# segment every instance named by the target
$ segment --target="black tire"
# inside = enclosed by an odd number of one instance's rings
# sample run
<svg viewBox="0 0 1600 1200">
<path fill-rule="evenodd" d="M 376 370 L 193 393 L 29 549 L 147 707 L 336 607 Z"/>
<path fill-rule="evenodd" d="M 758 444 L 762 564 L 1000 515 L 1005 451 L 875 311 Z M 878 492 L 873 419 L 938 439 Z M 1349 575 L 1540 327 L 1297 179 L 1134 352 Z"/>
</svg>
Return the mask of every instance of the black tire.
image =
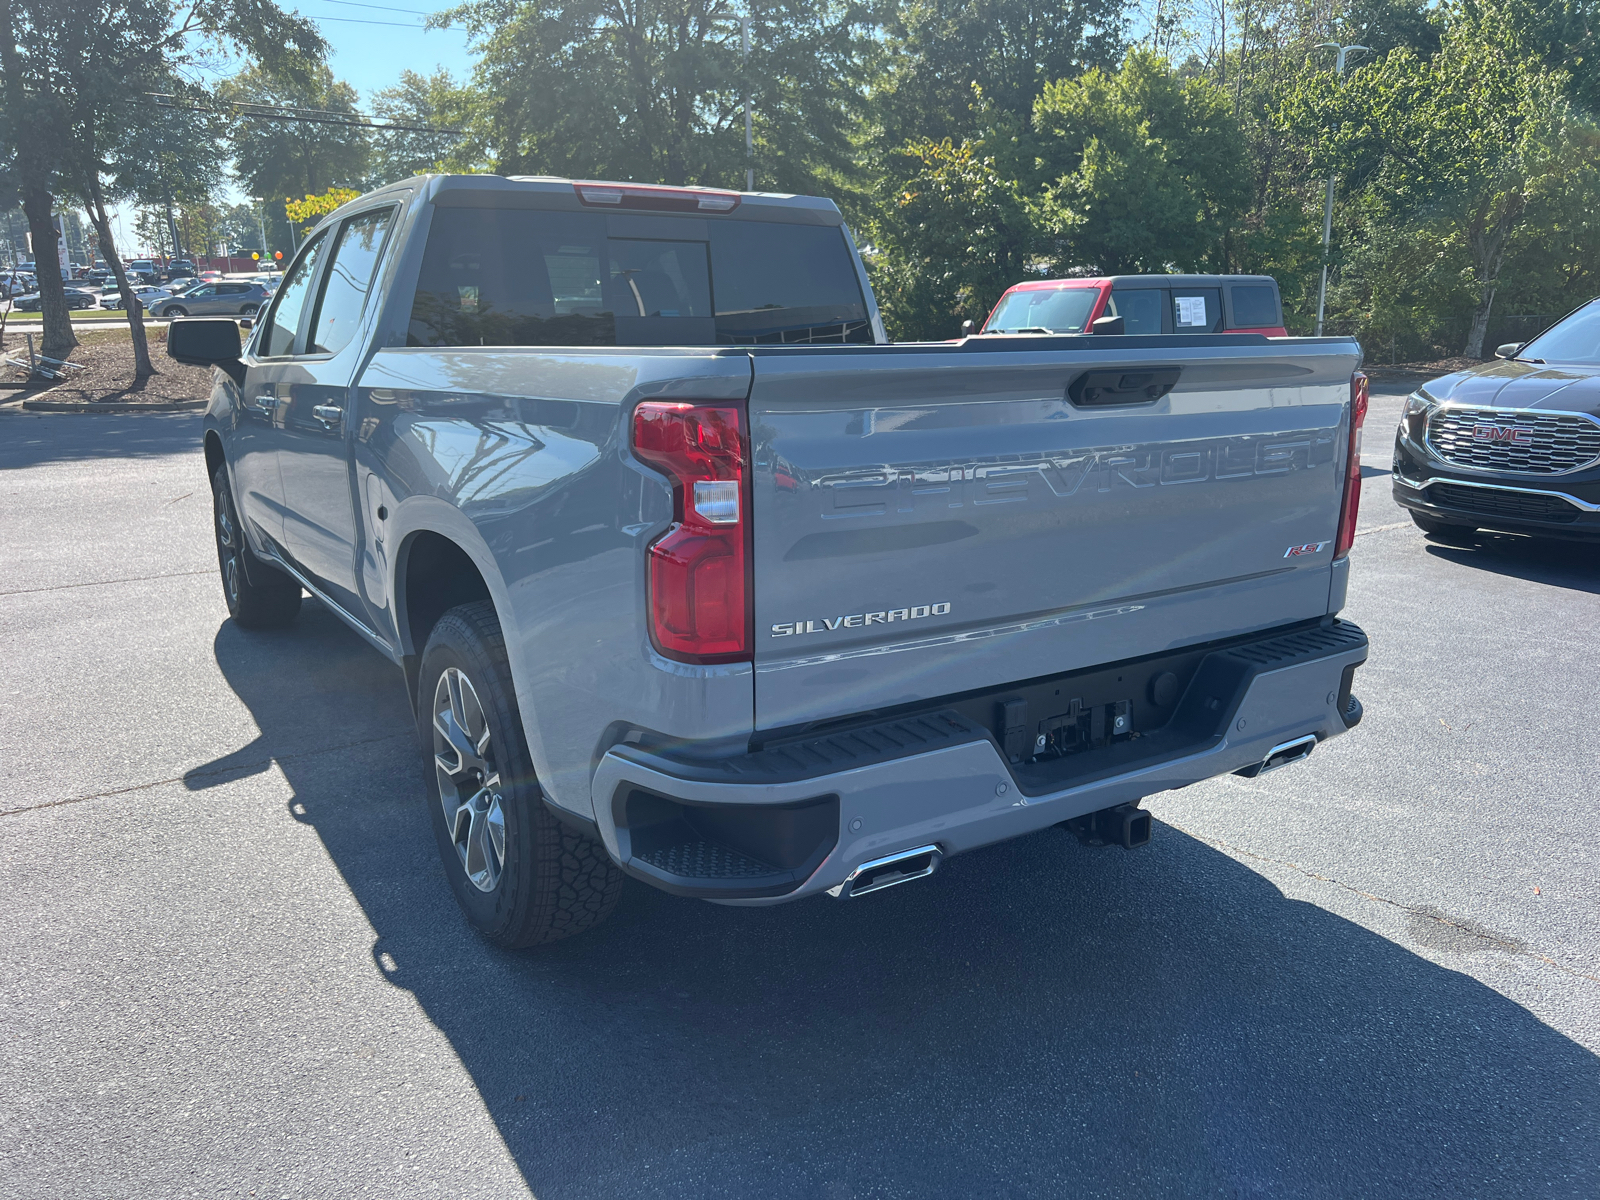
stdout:
<svg viewBox="0 0 1600 1200">
<path fill-rule="evenodd" d="M 169 306 L 161 311 L 159 314 L 151 314 L 164 318 L 180 317 L 179 318 L 188 316 L 187 312 L 182 306 Z"/>
<path fill-rule="evenodd" d="M 1414 523 L 1425 535 L 1445 543 L 1463 543 L 1469 541 L 1476 532 L 1476 527 L 1443 522 L 1422 516 L 1413 511 L 1410 515 Z"/>
<path fill-rule="evenodd" d="M 251 303 L 242 306 L 239 313 L 243 316 L 253 316 L 258 310 L 258 305 Z"/>
<path fill-rule="evenodd" d="M 623 876 L 598 841 L 560 822 L 546 806 L 534 772 L 516 702 L 502 633 L 491 602 L 478 601 L 450 609 L 433 629 L 422 656 L 417 709 L 430 816 L 446 874 L 469 923 L 491 941 L 507 948 L 523 948 L 557 941 L 596 926 L 613 911 L 621 895 Z M 464 755 L 450 736 L 449 717 L 477 750 Z M 494 863 L 493 836 L 497 813 L 501 840 L 498 870 Z M 446 814 L 446 787 L 452 816 Z"/>
<path fill-rule="evenodd" d="M 214 529 L 224 594 L 231 618 L 242 627 L 250 629 L 281 628 L 293 623 L 300 609 L 303 590 L 298 582 L 254 555 L 245 540 L 231 492 L 226 465 L 219 466 L 212 480 L 214 499 Z"/>
</svg>

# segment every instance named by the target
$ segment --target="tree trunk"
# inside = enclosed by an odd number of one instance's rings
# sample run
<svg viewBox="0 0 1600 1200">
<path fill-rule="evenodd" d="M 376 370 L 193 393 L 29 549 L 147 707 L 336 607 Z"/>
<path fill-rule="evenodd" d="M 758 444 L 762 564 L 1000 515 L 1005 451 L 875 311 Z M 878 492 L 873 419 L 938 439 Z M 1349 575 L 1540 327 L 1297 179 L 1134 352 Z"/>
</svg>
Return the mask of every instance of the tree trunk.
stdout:
<svg viewBox="0 0 1600 1200">
<path fill-rule="evenodd" d="M 1465 349 L 1465 356 L 1471 358 L 1481 358 L 1490 313 L 1497 288 L 1492 282 L 1484 290 L 1482 300 L 1474 312 Z"/>
<path fill-rule="evenodd" d="M 47 357 L 64 360 L 78 344 L 73 332 L 58 263 L 55 228 L 51 217 L 52 197 L 47 187 L 25 177 L 23 184 L 23 207 L 28 220 L 34 248 L 36 276 L 40 289 L 43 336 L 41 351 Z"/>
<path fill-rule="evenodd" d="M 113 270 L 129 324 L 135 360 L 135 379 L 137 385 L 155 373 L 150 357 L 143 319 L 143 305 L 134 295 L 116 248 L 98 181 L 90 179 L 87 188 L 88 192 L 86 210 L 96 231 L 101 253 Z"/>
</svg>

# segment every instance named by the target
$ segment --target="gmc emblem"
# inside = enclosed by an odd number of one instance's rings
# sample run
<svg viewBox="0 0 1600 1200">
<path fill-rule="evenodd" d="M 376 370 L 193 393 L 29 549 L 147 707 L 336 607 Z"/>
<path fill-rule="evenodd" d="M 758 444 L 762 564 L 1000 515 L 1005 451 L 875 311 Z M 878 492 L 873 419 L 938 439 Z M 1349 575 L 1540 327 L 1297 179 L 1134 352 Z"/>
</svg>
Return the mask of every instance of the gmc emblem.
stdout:
<svg viewBox="0 0 1600 1200">
<path fill-rule="evenodd" d="M 1474 425 L 1473 440 L 1494 443 L 1508 443 L 1520 446 L 1529 446 L 1532 442 L 1531 431 L 1521 428 L 1484 423 Z"/>
</svg>

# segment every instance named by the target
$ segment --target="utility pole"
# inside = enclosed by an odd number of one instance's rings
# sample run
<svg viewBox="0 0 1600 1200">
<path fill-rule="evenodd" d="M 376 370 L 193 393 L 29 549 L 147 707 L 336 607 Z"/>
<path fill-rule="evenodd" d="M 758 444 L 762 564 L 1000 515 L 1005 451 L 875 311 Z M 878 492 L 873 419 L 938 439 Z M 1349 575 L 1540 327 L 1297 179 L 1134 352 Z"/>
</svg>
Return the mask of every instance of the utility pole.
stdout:
<svg viewBox="0 0 1600 1200">
<path fill-rule="evenodd" d="M 265 264 L 269 258 L 269 253 L 264 225 L 264 213 L 266 201 L 262 198 L 256 197 L 251 197 L 252 202 L 259 206 L 257 212 L 261 246 L 261 261 Z"/>
<path fill-rule="evenodd" d="M 741 25 L 742 61 L 744 68 L 744 114 L 747 168 L 746 191 L 754 192 L 752 103 L 748 70 L 748 62 L 750 50 L 750 16 L 746 14 L 740 18 Z"/>
<path fill-rule="evenodd" d="M 1330 173 L 1326 192 L 1322 252 L 1322 266 L 1316 327 L 1316 336 L 1323 336 L 1326 292 L 1329 269 L 1329 251 L 1331 239 L 1331 222 L 1334 197 L 1335 177 Z M 1341 45 L 1335 42 L 1324 42 L 1316 47 L 1336 49 L 1336 74 L 1341 80 L 1344 73 L 1347 54 L 1352 51 L 1370 51 L 1371 48 L 1360 45 Z"/>
</svg>

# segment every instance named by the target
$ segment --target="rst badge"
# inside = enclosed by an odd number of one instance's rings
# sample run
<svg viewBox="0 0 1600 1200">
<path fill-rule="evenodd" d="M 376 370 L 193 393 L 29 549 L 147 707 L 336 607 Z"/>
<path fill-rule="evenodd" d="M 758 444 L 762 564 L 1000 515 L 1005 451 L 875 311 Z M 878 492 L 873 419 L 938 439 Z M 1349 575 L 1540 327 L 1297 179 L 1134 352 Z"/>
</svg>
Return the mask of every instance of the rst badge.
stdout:
<svg viewBox="0 0 1600 1200">
<path fill-rule="evenodd" d="M 854 629 L 881 623 L 886 624 L 946 615 L 952 610 L 949 601 L 933 604 L 826 618 L 772 624 L 769 636 L 780 637 L 834 631 L 843 628 Z"/>
<path fill-rule="evenodd" d="M 1325 541 L 1292 546 L 1287 549 L 1284 556 L 1286 558 L 1317 554 L 1331 543 Z"/>
<path fill-rule="evenodd" d="M 1532 434 L 1530 430 L 1511 426 L 1506 426 L 1489 423 L 1474 424 L 1473 437 L 1475 441 L 1494 443 L 1505 443 L 1520 446 L 1528 446 L 1532 444 Z"/>
</svg>

